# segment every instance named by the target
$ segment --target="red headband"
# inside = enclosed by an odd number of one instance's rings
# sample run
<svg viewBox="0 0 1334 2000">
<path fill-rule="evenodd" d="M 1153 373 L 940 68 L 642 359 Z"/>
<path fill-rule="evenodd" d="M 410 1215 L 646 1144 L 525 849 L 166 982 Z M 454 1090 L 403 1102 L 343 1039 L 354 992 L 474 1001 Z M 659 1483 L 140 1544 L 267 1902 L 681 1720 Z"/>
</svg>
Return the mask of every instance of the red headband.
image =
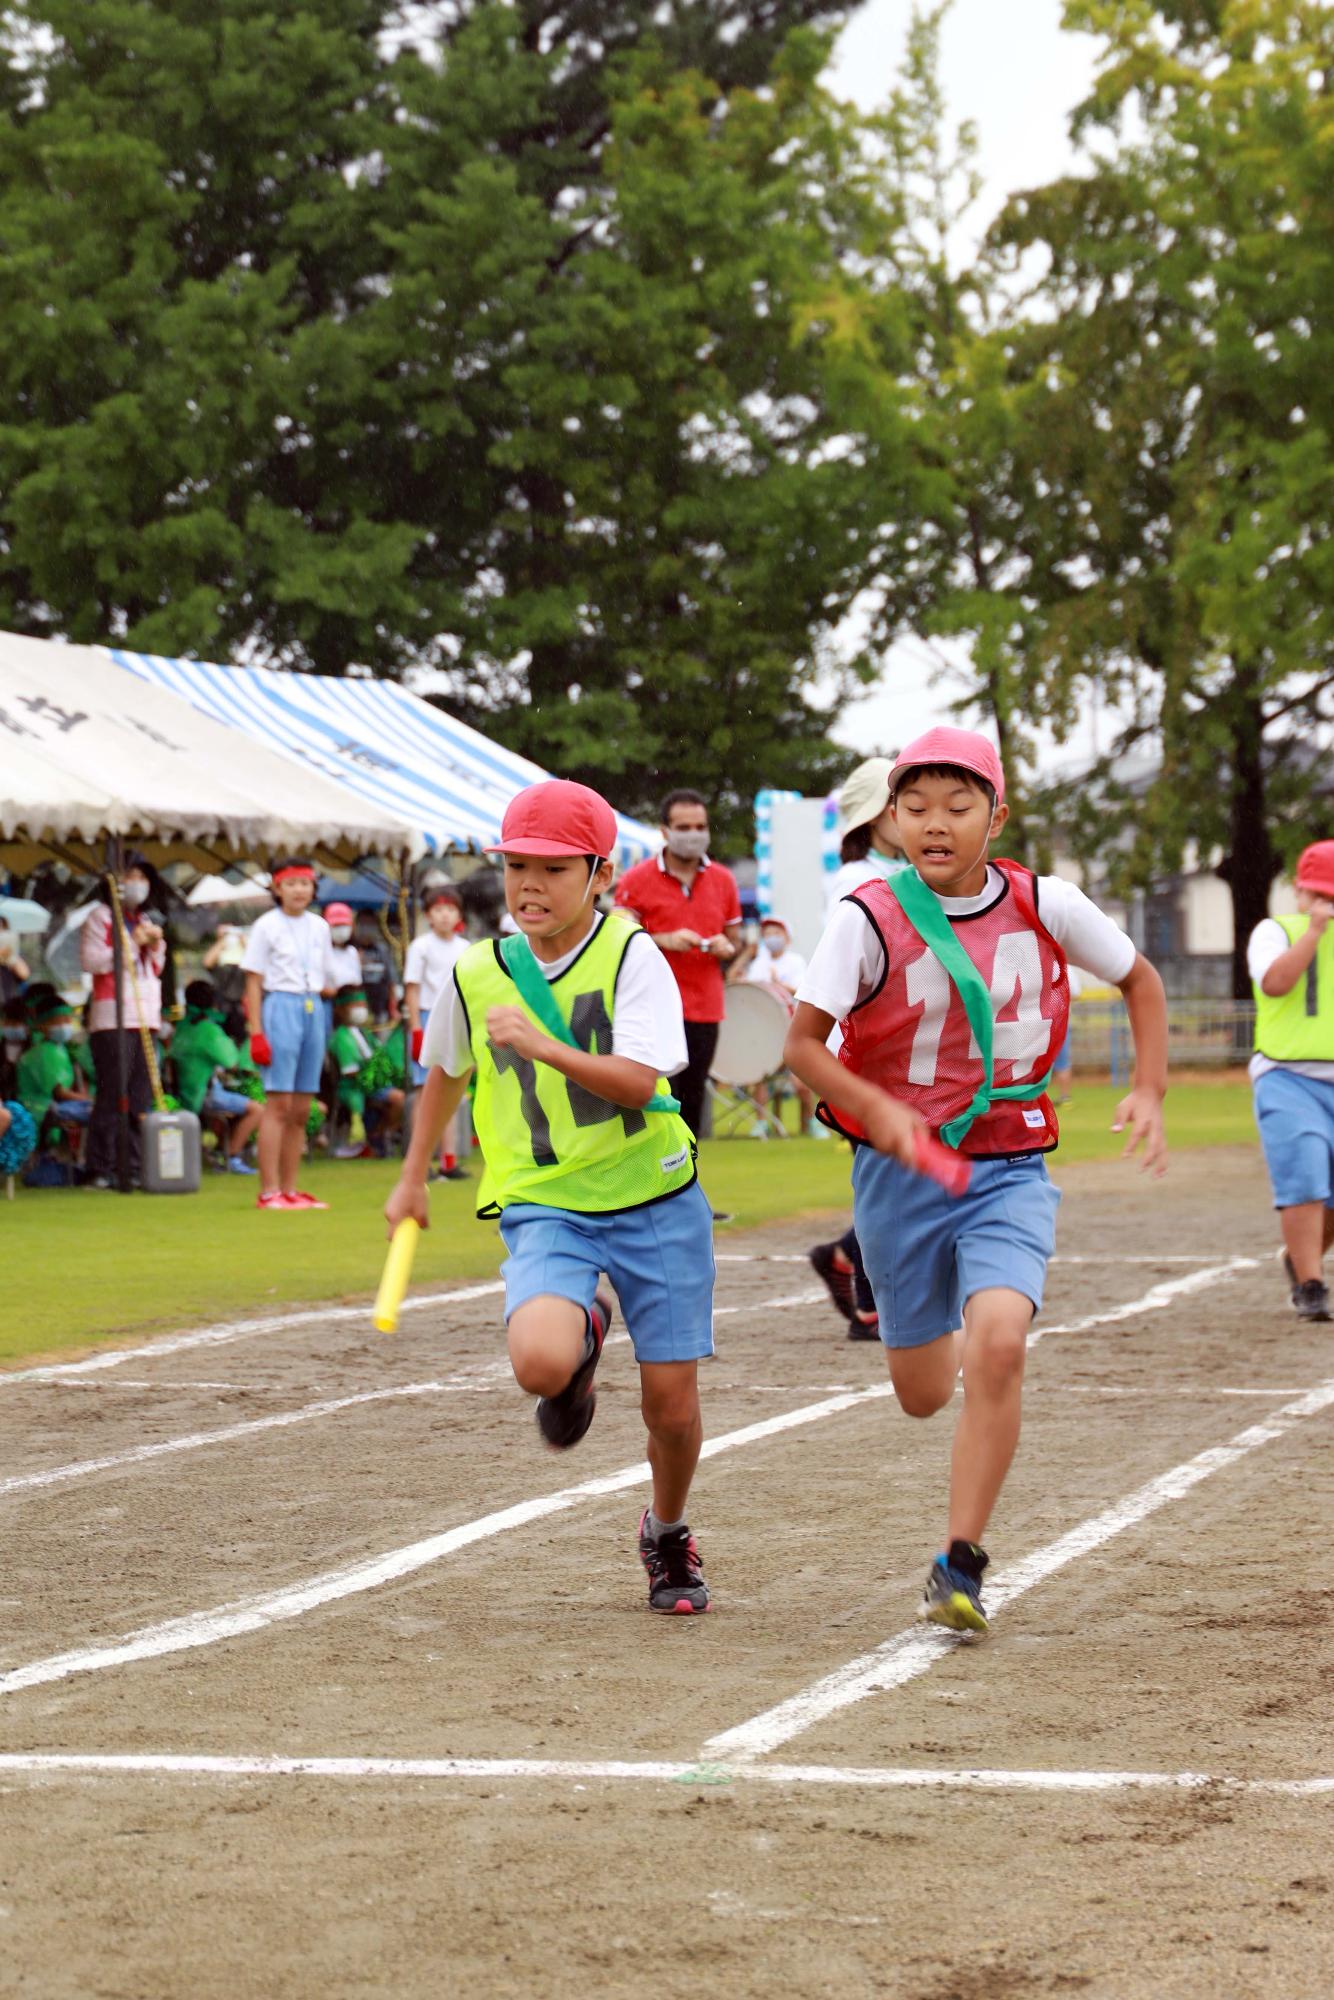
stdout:
<svg viewBox="0 0 1334 2000">
<path fill-rule="evenodd" d="M 315 880 L 315 869 L 307 864 L 292 864 L 281 868 L 274 872 L 271 879 L 275 885 L 288 878 L 306 879 Z"/>
</svg>

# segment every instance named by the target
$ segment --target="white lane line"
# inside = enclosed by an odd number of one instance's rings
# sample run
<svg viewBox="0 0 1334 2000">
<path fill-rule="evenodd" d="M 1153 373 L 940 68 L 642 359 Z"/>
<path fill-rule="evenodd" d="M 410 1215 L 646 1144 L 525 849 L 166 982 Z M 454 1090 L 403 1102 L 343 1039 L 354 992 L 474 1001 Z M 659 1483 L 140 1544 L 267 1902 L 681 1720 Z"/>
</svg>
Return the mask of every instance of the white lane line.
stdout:
<svg viewBox="0 0 1334 2000">
<path fill-rule="evenodd" d="M 1184 1253 L 1149 1254 L 1141 1253 L 1054 1254 L 1048 1261 L 1052 1264 L 1071 1265 L 1097 1264 L 1110 1265 L 1143 1265 L 1188 1264 L 1202 1265 L 1211 1262 L 1216 1252 L 1206 1254 Z M 715 1252 L 715 1263 L 784 1263 L 805 1264 L 810 1260 L 806 1254 L 761 1252 L 757 1253 L 733 1253 Z"/>
<path fill-rule="evenodd" d="M 1118 1323 L 1145 1312 L 1163 1309 L 1177 1300 L 1220 1282 L 1226 1282 L 1243 1272 L 1258 1268 L 1257 1259 L 1235 1256 L 1222 1263 L 1217 1263 L 1178 1278 L 1162 1281 L 1137 1298 L 1117 1308 L 1084 1316 L 1071 1322 L 1037 1326 L 1029 1336 L 1028 1344 L 1032 1346 L 1048 1334 L 1081 1332 L 1094 1327 Z"/>
<path fill-rule="evenodd" d="M 271 1592 L 237 1600 L 135 1631 L 109 1644 L 69 1651 L 0 1674 L 0 1695 L 146 1659 L 211 1645 L 304 1615 L 324 1605 L 372 1590 L 426 1567 L 470 1545 L 570 1509 L 586 1499 L 596 1499 L 646 1483 L 651 1477 L 647 1462 L 639 1463 L 537 1499 L 524 1501 L 424 1539 Z M 702 1457 L 710 1458 L 893 1394 L 888 1382 L 766 1419 L 705 1442 Z"/>
<path fill-rule="evenodd" d="M 827 1302 L 827 1293 L 823 1291 L 807 1290 L 803 1292 L 750 1303 L 714 1307 L 714 1319 L 750 1312 L 762 1309 L 779 1309 Z"/>
<path fill-rule="evenodd" d="M 101 1472 L 145 1463 L 161 1457 L 234 1441 L 260 1433 L 320 1419 L 357 1406 L 406 1397 L 419 1397 L 449 1392 L 447 1383 L 428 1382 L 380 1389 L 322 1401 L 291 1410 L 131 1448 L 118 1453 L 0 1479 L 0 1497 L 56 1485 Z"/>
<path fill-rule="evenodd" d="M 0 1775 L 28 1776 L 95 1775 L 156 1775 L 197 1777 L 467 1780 L 523 1779 L 577 1781 L 675 1782 L 690 1785 L 758 1782 L 772 1786 L 815 1785 L 866 1788 L 1059 1793 L 1125 1790 L 1197 1790 L 1302 1797 L 1334 1796 L 1334 1775 L 1290 1779 L 1249 1779 L 1201 1772 L 1079 1771 L 873 1767 L 775 1764 L 728 1767 L 687 1762 L 375 1757 L 308 1757 L 151 1753 L 17 1753 L 0 1753 Z"/>
<path fill-rule="evenodd" d="M 987 1591 L 989 1609 L 999 1610 L 1068 1565 L 1189 1492 L 1193 1487 L 1334 1405 L 1334 1379 L 1320 1385 L 1221 1446 L 1213 1447 L 1150 1481 L 1120 1501 L 1041 1548 L 999 1576 Z M 726 1762 L 763 1756 L 845 1707 L 916 1679 L 952 1653 L 959 1640 L 935 1628 L 919 1625 L 902 1632 L 767 1711 L 708 1740 L 701 1755 L 706 1759 Z"/>
<path fill-rule="evenodd" d="M 130 1348 L 99 1352 L 80 1361 L 0 1372 L 0 1391 L 18 1383 L 51 1382 L 113 1369 L 134 1360 L 153 1359 L 201 1347 L 213 1346 L 305 1325 L 362 1320 L 370 1331 L 371 1303 L 354 1306 L 317 1308 L 257 1319 L 221 1323 Z M 496 1280 L 450 1291 L 419 1295 L 405 1300 L 401 1309 L 405 1312 L 461 1303 L 503 1292 L 503 1282 Z"/>
</svg>

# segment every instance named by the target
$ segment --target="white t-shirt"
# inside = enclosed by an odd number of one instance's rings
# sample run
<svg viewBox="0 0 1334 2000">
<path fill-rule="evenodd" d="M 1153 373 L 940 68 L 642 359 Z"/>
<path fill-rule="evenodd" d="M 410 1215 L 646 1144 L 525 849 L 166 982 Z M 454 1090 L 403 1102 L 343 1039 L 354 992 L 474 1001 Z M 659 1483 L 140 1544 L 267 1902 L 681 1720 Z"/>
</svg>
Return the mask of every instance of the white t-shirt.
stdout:
<svg viewBox="0 0 1334 2000">
<path fill-rule="evenodd" d="M 761 940 L 754 957 L 744 974 L 745 981 L 768 985 L 778 983 L 792 991 L 796 989 L 807 968 L 807 962 L 803 955 L 790 946 L 775 957 L 767 945 Z"/>
<path fill-rule="evenodd" d="M 244 970 L 260 973 L 265 991 L 308 995 L 338 984 L 334 950 L 328 923 L 309 909 L 298 917 L 289 917 L 279 909 L 273 909 L 260 916 L 252 927 L 243 960 Z"/>
<path fill-rule="evenodd" d="M 884 950 L 875 930 L 857 903 L 839 902 L 823 933 L 796 997 L 841 1021 L 879 984 L 884 968 Z M 1137 949 L 1126 933 L 1075 885 L 1057 876 L 1037 879 L 1037 902 L 1042 923 L 1070 960 L 1102 982 L 1118 985 L 1131 972 Z M 973 915 L 991 907 L 1003 891 L 1003 876 L 993 867 L 988 867 L 986 887 L 973 898 L 938 898 L 948 917 Z"/>
<path fill-rule="evenodd" d="M 335 968 L 335 991 L 347 985 L 361 986 L 363 977 L 360 953 L 355 945 L 349 943 L 341 945 L 331 942 L 332 961 Z"/>
<path fill-rule="evenodd" d="M 1265 918 L 1255 927 L 1248 942 L 1247 953 L 1248 971 L 1253 982 L 1258 986 L 1274 962 L 1289 949 L 1291 942 L 1281 925 L 1274 918 Z M 1277 1066 L 1320 1081 L 1334 1081 L 1334 1061 L 1309 1060 L 1280 1063 L 1256 1050 L 1249 1063 L 1249 1075 L 1253 1080 Z"/>
<path fill-rule="evenodd" d="M 843 863 L 833 875 L 826 880 L 824 891 L 826 917 L 836 904 L 869 881 L 883 880 L 909 865 L 903 858 L 884 855 L 877 852 L 862 859 Z"/>
<path fill-rule="evenodd" d="M 419 988 L 418 1005 L 422 1016 L 429 1015 L 450 980 L 454 966 L 469 947 L 469 941 L 461 930 L 444 939 L 429 929 L 414 938 L 408 949 L 404 979 L 405 986 L 415 984 Z"/>
<path fill-rule="evenodd" d="M 666 1078 L 685 1067 L 688 1060 L 680 993 L 667 960 L 643 931 L 629 939 L 617 983 L 613 1019 L 613 1054 L 647 1065 Z M 451 1076 L 465 1075 L 473 1066 L 465 1011 L 455 979 L 451 978 L 432 1010 L 424 1038 L 422 1060 L 426 1066 L 440 1065 Z M 587 939 L 554 963 L 537 962 L 550 982 L 568 969 L 588 943 Z"/>
</svg>

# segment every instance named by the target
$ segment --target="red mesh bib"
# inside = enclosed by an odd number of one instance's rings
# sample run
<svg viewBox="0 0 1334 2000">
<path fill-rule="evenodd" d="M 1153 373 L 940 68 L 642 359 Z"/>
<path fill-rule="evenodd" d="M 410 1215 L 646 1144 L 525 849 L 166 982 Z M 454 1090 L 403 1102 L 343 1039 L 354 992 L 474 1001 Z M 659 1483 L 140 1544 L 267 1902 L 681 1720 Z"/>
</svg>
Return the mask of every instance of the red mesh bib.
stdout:
<svg viewBox="0 0 1334 2000">
<path fill-rule="evenodd" d="M 958 989 L 908 919 L 886 883 L 872 881 L 849 897 L 866 912 L 884 943 L 887 970 L 879 988 L 842 1023 L 841 1061 L 920 1113 L 935 1132 L 968 1107 L 984 1080 L 983 1064 Z M 992 862 L 1004 879 L 1004 894 L 978 915 L 950 919 L 954 934 L 990 990 L 994 1014 L 993 1087 L 1037 1081 L 1051 1068 L 1069 1026 L 1069 989 L 1065 954 L 1040 922 L 1034 874 L 1013 861 Z M 1050 1099 L 1045 1095 L 1029 1102 L 997 1103 L 971 1126 L 959 1150 L 971 1157 L 1050 1150 L 1057 1142 L 1058 1124 Z M 845 1112 L 837 1120 L 852 1136 L 861 1136 Z"/>
</svg>

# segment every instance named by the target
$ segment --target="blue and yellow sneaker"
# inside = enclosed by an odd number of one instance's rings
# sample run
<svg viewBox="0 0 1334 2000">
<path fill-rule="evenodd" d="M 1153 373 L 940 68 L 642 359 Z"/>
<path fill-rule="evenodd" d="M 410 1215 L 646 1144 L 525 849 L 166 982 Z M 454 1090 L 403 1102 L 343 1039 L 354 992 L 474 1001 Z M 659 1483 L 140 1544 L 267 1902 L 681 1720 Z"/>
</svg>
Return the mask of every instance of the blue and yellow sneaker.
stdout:
<svg viewBox="0 0 1334 2000">
<path fill-rule="evenodd" d="M 926 1584 L 921 1612 L 923 1619 L 957 1632 L 985 1634 L 990 1627 L 981 1599 L 982 1576 L 988 1564 L 987 1554 L 978 1545 L 956 1540 L 933 1562 Z"/>
</svg>

